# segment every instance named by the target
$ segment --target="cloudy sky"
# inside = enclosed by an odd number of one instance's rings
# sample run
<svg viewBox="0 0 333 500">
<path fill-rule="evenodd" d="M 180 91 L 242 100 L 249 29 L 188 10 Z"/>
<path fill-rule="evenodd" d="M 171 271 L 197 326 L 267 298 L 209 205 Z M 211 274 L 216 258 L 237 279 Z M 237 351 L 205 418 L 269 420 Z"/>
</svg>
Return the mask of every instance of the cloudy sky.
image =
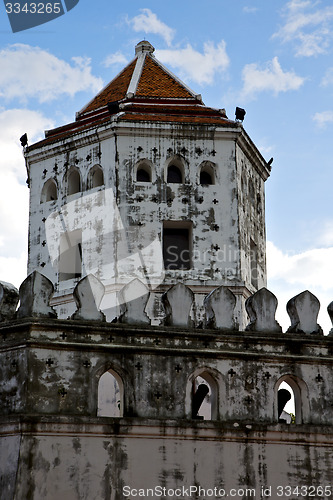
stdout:
<svg viewBox="0 0 333 500">
<path fill-rule="evenodd" d="M 61 17 L 39 27 L 13 34 L 4 7 L 0 11 L 0 280 L 19 285 L 26 275 L 28 203 L 25 166 L 18 138 L 26 131 L 31 143 L 42 138 L 45 130 L 74 120 L 75 112 L 79 110 L 134 57 L 134 45 L 145 37 L 156 47 L 156 56 L 194 90 L 202 94 L 205 104 L 226 110 L 229 117 L 233 118 L 236 105 L 246 109 L 244 126 L 266 159 L 274 158 L 271 177 L 266 184 L 266 212 L 268 248 L 268 286 L 279 298 L 278 318 L 285 329 L 289 325 L 284 306 L 288 299 L 307 288 L 321 300 L 320 322 L 326 334 L 332 326 L 325 308 L 333 299 L 333 211 L 332 200 L 333 178 L 333 7 L 329 1 L 297 0 L 284 1 L 250 0 L 191 0 L 160 2 L 129 0 L 125 2 L 80 0 L 76 7 Z"/>
</svg>

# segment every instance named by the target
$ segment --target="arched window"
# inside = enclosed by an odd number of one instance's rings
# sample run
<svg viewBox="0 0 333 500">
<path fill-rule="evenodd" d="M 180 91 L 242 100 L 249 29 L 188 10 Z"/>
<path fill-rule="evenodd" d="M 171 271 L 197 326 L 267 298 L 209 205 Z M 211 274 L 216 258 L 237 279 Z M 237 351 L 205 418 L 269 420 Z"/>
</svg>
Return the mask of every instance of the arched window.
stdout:
<svg viewBox="0 0 333 500">
<path fill-rule="evenodd" d="M 277 422 L 284 423 L 293 423 L 300 424 L 307 421 L 309 414 L 309 404 L 306 384 L 300 379 L 292 375 L 285 375 L 279 379 L 276 385 L 275 392 L 275 407 L 276 405 L 275 416 Z"/>
<path fill-rule="evenodd" d="M 204 370 L 192 380 L 192 403 L 191 410 L 193 419 L 206 420 L 213 420 L 217 419 L 217 410 L 218 388 L 216 381 L 209 372 Z"/>
<path fill-rule="evenodd" d="M 58 198 L 58 194 L 57 185 L 54 179 L 49 179 L 44 185 L 42 190 L 41 197 L 41 203 L 57 200 Z"/>
<path fill-rule="evenodd" d="M 203 164 L 200 170 L 200 177 L 199 181 L 201 185 L 211 185 L 215 184 L 215 174 L 214 169 L 210 163 L 206 163 L 204 164 Z"/>
<path fill-rule="evenodd" d="M 97 188 L 95 187 L 103 186 L 104 184 L 104 176 L 102 168 L 98 165 L 94 165 L 90 170 L 88 174 L 88 189 Z"/>
<path fill-rule="evenodd" d="M 168 167 L 167 174 L 167 183 L 183 183 L 183 174 L 181 168 L 174 164 L 170 164 Z"/>
<path fill-rule="evenodd" d="M 67 176 L 67 194 L 70 195 L 77 193 L 81 191 L 81 179 L 79 171 L 77 169 L 74 169 L 70 170 Z"/>
<path fill-rule="evenodd" d="M 136 181 L 139 182 L 151 182 L 152 180 L 152 174 L 150 165 L 146 164 L 147 163 L 143 163 L 139 165 L 136 172 Z"/>
<path fill-rule="evenodd" d="M 295 415 L 295 403 L 294 394 L 292 388 L 285 382 L 283 382 L 278 390 L 278 421 L 281 423 L 288 423 L 286 424 L 294 423 Z"/>
<path fill-rule="evenodd" d="M 201 171 L 200 174 L 200 184 L 203 185 L 212 185 L 213 183 L 212 177 L 211 174 L 205 171 Z"/>
<path fill-rule="evenodd" d="M 123 416 L 123 383 L 119 375 L 114 371 L 111 368 L 100 377 L 98 385 L 98 403 L 97 416 L 106 417 L 119 417 Z"/>
</svg>

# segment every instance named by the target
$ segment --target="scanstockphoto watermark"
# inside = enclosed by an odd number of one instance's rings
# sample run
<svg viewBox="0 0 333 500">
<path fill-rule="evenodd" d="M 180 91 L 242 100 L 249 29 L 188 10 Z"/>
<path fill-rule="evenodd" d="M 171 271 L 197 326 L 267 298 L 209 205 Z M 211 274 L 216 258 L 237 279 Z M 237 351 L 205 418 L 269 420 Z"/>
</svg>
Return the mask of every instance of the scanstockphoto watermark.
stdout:
<svg viewBox="0 0 333 500">
<path fill-rule="evenodd" d="M 152 291 L 163 282 L 165 275 L 161 242 L 157 234 L 152 240 L 149 228 L 133 226 L 129 227 L 124 225 L 112 188 L 96 192 L 75 198 L 64 205 L 56 205 L 45 221 L 45 239 L 51 264 L 55 273 L 58 274 L 59 285 L 66 287 L 69 279 L 76 279 L 91 274 L 112 282 L 120 278 L 127 283 L 134 279 L 138 279 Z M 132 298 L 134 300 L 142 295 L 142 288 L 138 287 Z M 118 300 L 122 303 L 123 298 L 119 295 Z"/>
<path fill-rule="evenodd" d="M 125 499 L 142 498 L 173 498 L 180 499 L 193 498 L 202 499 L 213 498 L 217 499 L 222 498 L 256 498 L 274 498 L 313 498 L 317 499 L 324 498 L 331 498 L 333 495 L 332 485 L 304 485 L 293 485 L 259 486 L 256 488 L 249 488 L 241 487 L 228 489 L 221 487 L 205 488 L 196 485 L 188 486 L 182 486 L 175 488 L 169 488 L 160 486 L 156 486 L 151 488 L 134 488 L 128 485 L 123 486 L 122 493 Z"/>
<path fill-rule="evenodd" d="M 74 8 L 79 2 L 79 0 L 62 0 L 28 1 L 21 0 L 9 1 L 4 0 L 5 7 L 13 33 L 19 32 L 25 30 L 38 26 L 51 21 L 63 15 Z"/>
<path fill-rule="evenodd" d="M 45 237 L 50 263 L 50 274 L 61 291 L 73 286 L 73 282 L 90 274 L 95 275 L 104 282 L 113 284 L 119 282 L 125 285 L 136 279 L 152 291 L 163 284 L 168 273 L 174 275 L 182 271 L 198 273 L 203 276 L 220 280 L 226 279 L 230 282 L 236 282 L 239 277 L 239 263 L 241 256 L 238 250 L 227 244 L 208 244 L 206 248 L 193 248 L 190 232 L 171 234 L 172 238 L 168 240 L 169 235 L 162 224 L 156 225 L 154 232 L 149 225 L 132 223 L 121 213 L 113 190 L 110 188 L 88 193 L 82 196 L 76 195 L 63 205 L 61 200 L 56 200 L 52 206 L 45 207 Z M 132 301 L 145 294 L 145 288 L 137 284 L 134 292 L 132 288 Z M 251 278 L 257 279 L 257 266 L 251 267 Z M 124 298 L 119 292 L 117 300 L 121 306 L 124 302 Z M 251 263 L 255 257 L 250 255 Z M 124 223 L 121 216 L 125 217 Z"/>
<path fill-rule="evenodd" d="M 208 272 L 213 269 L 221 275 L 222 277 L 231 281 L 239 279 L 239 264 L 241 257 L 241 252 L 230 245 L 224 244 L 221 248 L 218 244 L 204 250 L 194 249 L 182 249 L 176 245 L 163 246 L 164 265 L 166 271 L 181 270 L 200 269 Z M 247 258 L 251 264 L 250 270 L 251 274 L 250 279 L 253 281 L 259 279 L 259 273 L 257 265 L 257 253 L 251 250 L 244 254 L 244 258 Z"/>
<path fill-rule="evenodd" d="M 221 247 L 217 245 L 213 246 L 204 250 L 194 249 L 192 250 L 188 249 L 182 249 L 176 245 L 168 245 L 165 249 L 165 256 L 170 264 L 176 263 L 179 261 L 183 263 L 184 267 L 189 266 L 191 262 L 194 262 L 206 265 L 210 263 L 213 258 L 216 263 L 227 263 L 232 264 L 237 263 L 240 258 L 240 251 L 231 245 L 226 244 Z M 253 260 L 254 253 L 250 251 L 246 254 Z M 171 265 L 169 269 L 172 269 Z"/>
<path fill-rule="evenodd" d="M 253 488 L 236 488 L 226 489 L 221 487 L 205 488 L 195 485 L 187 486 L 183 486 L 176 488 L 169 488 L 160 486 L 156 486 L 152 488 L 134 488 L 127 485 L 123 487 L 122 493 L 125 498 L 134 498 L 138 497 L 145 498 L 175 498 L 179 499 L 194 498 L 225 498 L 229 497 L 234 498 L 256 498 L 256 490 Z"/>
<path fill-rule="evenodd" d="M 162 230 L 153 232 L 149 226 L 129 225 L 123 222 L 112 188 L 78 197 L 51 212 L 45 221 L 46 241 L 51 263 L 60 281 L 91 274 L 106 277 L 111 280 L 121 276 L 123 281 L 127 275 L 131 279 L 138 278 L 152 290 L 164 282 L 166 272 L 198 270 L 203 273 L 215 273 L 214 275 L 233 281 L 238 278 L 238 262 L 240 258 L 239 252 L 230 245 L 223 245 L 213 248 L 209 244 L 207 249 L 193 249 L 189 240 L 179 244 L 169 244 Z M 92 260 L 91 255 L 98 256 Z M 79 220 L 77 214 L 81 214 Z"/>
</svg>

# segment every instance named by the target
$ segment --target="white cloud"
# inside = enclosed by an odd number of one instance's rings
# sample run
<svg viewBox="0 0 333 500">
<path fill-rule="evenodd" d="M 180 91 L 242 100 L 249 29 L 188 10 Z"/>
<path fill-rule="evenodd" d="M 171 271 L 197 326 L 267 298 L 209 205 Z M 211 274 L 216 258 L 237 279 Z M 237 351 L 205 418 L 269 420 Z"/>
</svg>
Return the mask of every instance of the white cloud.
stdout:
<svg viewBox="0 0 333 500">
<path fill-rule="evenodd" d="M 164 63 L 176 69 L 181 78 L 185 80 L 189 79 L 202 85 L 212 84 L 216 74 L 226 70 L 230 62 L 226 50 L 226 45 L 223 40 L 216 45 L 209 41 L 204 44 L 203 52 L 196 51 L 189 43 L 185 48 L 172 48 L 156 51 L 156 57 Z M 127 21 L 132 27 L 137 32 L 151 33 L 158 34 L 163 37 L 170 48 L 176 31 L 171 28 L 157 18 L 157 16 L 149 8 L 141 9 L 141 14 Z M 110 63 L 118 62 L 122 56 L 119 52 L 111 56 Z"/>
<path fill-rule="evenodd" d="M 27 235 L 29 206 L 28 202 L 29 196 L 29 190 L 25 182 L 27 177 L 22 149 L 19 139 L 22 134 L 27 132 L 30 143 L 43 138 L 43 130 L 54 126 L 53 122 L 37 112 L 24 109 L 13 109 L 0 112 L 0 128 L 1 132 L 0 139 L 0 211 L 1 215 L 0 222 L 0 280 L 10 282 L 17 286 L 22 282 L 26 275 L 27 251 Z"/>
<path fill-rule="evenodd" d="M 268 241 L 267 248 L 267 258 L 269 274 L 270 278 L 282 279 L 287 283 L 293 285 L 298 285 L 308 287 L 314 286 L 326 290 L 333 289 L 333 284 L 332 280 L 333 272 L 333 247 L 311 249 L 298 254 L 292 255 L 284 253 L 280 250 L 272 243 Z"/>
<path fill-rule="evenodd" d="M 12 284 L 16 287 L 19 288 L 21 284 L 27 275 L 27 256 L 26 252 L 24 252 L 17 257 L 2 257 L 0 254 L 0 281 L 4 281 Z"/>
<path fill-rule="evenodd" d="M 133 18 L 128 20 L 129 24 L 131 24 L 134 31 L 138 32 L 151 33 L 160 35 L 166 42 L 170 47 L 175 34 L 175 30 L 171 28 L 161 21 L 158 18 L 150 9 L 146 8 L 140 10 L 141 14 L 138 15 Z"/>
<path fill-rule="evenodd" d="M 128 61 L 124 54 L 122 54 L 119 50 L 118 52 L 111 54 L 105 58 L 103 64 L 105 67 L 109 67 L 115 64 L 119 64 L 126 65 Z"/>
<path fill-rule="evenodd" d="M 241 93 L 243 97 L 254 97 L 257 93 L 265 91 L 271 91 L 276 95 L 282 92 L 286 92 L 292 90 L 298 90 L 303 85 L 305 78 L 296 75 L 294 71 L 283 71 L 277 57 L 274 57 L 271 61 L 270 60 L 262 70 L 257 63 L 248 64 L 243 68 L 242 77 L 244 82 L 242 91 Z"/>
<path fill-rule="evenodd" d="M 0 139 L 0 148 L 1 152 L 0 159 L 0 174 L 14 174 L 21 178 L 25 177 L 25 168 L 24 159 L 22 153 L 22 148 L 19 139 L 24 133 L 27 133 L 29 143 L 31 143 L 44 138 L 44 129 L 54 127 L 54 121 L 47 118 L 37 111 L 33 111 L 26 109 L 9 109 L 0 111 L 0 128 L 1 132 Z"/>
<path fill-rule="evenodd" d="M 262 155 L 267 155 L 272 153 L 275 149 L 275 145 L 270 145 L 265 143 L 265 139 L 261 144 L 259 142 L 258 147 L 258 148 Z"/>
<path fill-rule="evenodd" d="M 326 247 L 329 246 L 333 246 L 333 220 L 327 220 L 325 221 L 321 220 L 321 222 L 320 226 L 322 229 L 321 234 L 315 239 L 317 240 L 319 245 L 322 245 Z"/>
<path fill-rule="evenodd" d="M 333 84 L 333 68 L 331 67 L 326 71 L 325 75 L 322 80 L 321 83 L 322 86 L 328 86 Z"/>
<path fill-rule="evenodd" d="M 333 247 L 325 248 L 318 248 L 302 252 L 298 254 L 290 255 L 281 251 L 271 242 L 267 242 L 267 255 L 268 285 L 270 290 L 277 296 L 279 303 L 277 318 L 285 331 L 290 325 L 290 321 L 286 311 L 286 304 L 291 298 L 305 290 L 308 290 L 318 298 L 321 304 L 319 319 L 319 323 L 322 327 L 326 335 L 332 327 L 332 325 L 326 310 L 327 306 L 333 299 L 333 284 L 332 280 L 333 270 Z"/>
<path fill-rule="evenodd" d="M 162 62 L 175 68 L 182 78 L 186 80 L 189 79 L 201 85 L 205 85 L 213 83 L 215 75 L 224 71 L 229 67 L 229 58 L 226 51 L 226 45 L 223 40 L 215 46 L 212 42 L 208 42 L 204 43 L 204 48 L 203 53 L 196 51 L 189 43 L 184 49 L 160 50 L 156 51 L 158 59 Z"/>
<path fill-rule="evenodd" d="M 246 13 L 253 14 L 251 13 L 256 13 L 259 9 L 257 7 L 245 6 L 243 8 L 243 12 Z"/>
<path fill-rule="evenodd" d="M 54 99 L 63 94 L 74 95 L 78 92 L 89 90 L 97 93 L 103 85 L 103 81 L 91 74 L 90 59 L 80 57 L 72 58 L 72 64 L 58 58 L 45 50 L 27 45 L 23 44 L 14 44 L 0 51 L 0 96 L 8 100 L 16 98 L 23 102 L 32 97 L 36 98 L 41 102 L 43 102 Z"/>
<path fill-rule="evenodd" d="M 285 23 L 273 36 L 273 38 L 280 38 L 283 43 L 291 42 L 295 42 L 295 52 L 297 56 L 307 56 L 305 57 L 315 56 L 326 52 L 332 39 L 332 30 L 331 23 L 333 19 L 333 7 L 329 6 L 314 10 L 319 3 L 306 0 L 292 0 L 287 3 L 283 15 L 285 19 Z"/>
<path fill-rule="evenodd" d="M 317 126 L 322 129 L 326 127 L 327 125 L 328 124 L 333 122 L 333 111 L 331 110 L 326 110 L 326 111 L 314 113 L 316 114 L 313 116 L 313 120 L 315 121 Z"/>
</svg>

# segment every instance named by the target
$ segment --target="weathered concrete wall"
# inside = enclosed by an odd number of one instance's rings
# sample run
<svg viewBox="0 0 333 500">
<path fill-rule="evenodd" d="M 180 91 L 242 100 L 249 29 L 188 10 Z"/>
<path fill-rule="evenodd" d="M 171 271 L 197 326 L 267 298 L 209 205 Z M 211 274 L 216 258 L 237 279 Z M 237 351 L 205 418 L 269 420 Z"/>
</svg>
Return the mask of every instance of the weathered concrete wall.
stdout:
<svg viewBox="0 0 333 500">
<path fill-rule="evenodd" d="M 9 424 L 2 421 L 0 425 L 0 500 L 11 500 L 15 498 L 15 492 L 17 488 L 17 473 L 20 461 L 21 443 L 21 435 L 18 429 L 20 428 L 16 425 Z"/>
<path fill-rule="evenodd" d="M 229 498 L 282 498 L 281 488 L 310 488 L 324 487 L 331 484 L 333 472 L 331 455 L 332 435 L 327 428 L 310 426 L 301 428 L 294 426 L 286 430 L 284 425 L 267 426 L 249 422 L 238 426 L 205 422 L 189 423 L 169 420 L 162 423 L 154 420 L 124 419 L 75 419 L 66 418 L 26 419 L 6 429 L 21 434 L 20 456 L 17 462 L 17 477 L 11 488 L 3 481 L 0 500 L 59 500 L 118 500 L 126 498 L 125 493 L 135 489 L 126 497 L 133 498 L 140 495 L 146 498 L 158 498 L 151 490 L 186 488 L 179 498 L 194 498 L 195 493 L 189 494 L 189 487 L 225 491 Z M 10 452 L 3 437 L 0 441 L 1 457 L 7 458 Z M 200 493 L 201 498 L 217 498 L 222 495 Z M 173 498 L 171 493 L 160 495 L 164 498 Z"/>
<path fill-rule="evenodd" d="M 68 321 L 35 317 L 2 323 L 0 330 L 0 493 L 1 500 L 110 499 L 125 498 L 123 486 L 138 489 L 201 487 L 205 489 L 224 488 L 229 495 L 238 498 L 268 498 L 261 490 L 265 487 L 273 499 L 282 496 L 280 487 L 319 488 L 330 484 L 333 476 L 331 451 L 333 442 L 332 388 L 333 380 L 333 337 L 318 333 L 296 331 L 283 334 L 270 319 L 275 331 L 197 330 L 188 328 L 140 326 L 92 321 Z M 295 398 L 295 424 L 278 423 L 278 390 L 282 382 L 288 382 Z M 303 328 L 314 325 L 317 311 L 303 311 L 304 300 L 313 305 L 317 301 L 308 291 L 292 300 L 293 310 Z M 209 386 L 210 394 L 203 420 L 193 416 L 194 384 L 199 376 Z M 111 373 L 109 394 L 116 395 L 109 409 L 117 405 L 117 417 L 107 417 L 101 400 L 108 401 L 99 382 L 106 372 Z M 276 304 L 272 302 L 270 293 L 264 290 L 251 298 L 251 310 L 254 318 L 263 306 L 263 297 L 267 297 L 268 317 L 274 315 Z"/>
<path fill-rule="evenodd" d="M 256 164 L 253 158 L 250 159 L 238 145 L 237 150 L 237 162 L 238 204 L 239 226 L 244 229 L 239 233 L 241 280 L 252 285 L 251 290 L 260 288 L 266 286 L 266 240 L 265 217 L 265 193 L 264 180 L 261 173 L 256 168 Z M 251 259 L 257 263 L 254 270 L 251 263 Z M 251 249 L 251 240 L 254 245 Z"/>
<path fill-rule="evenodd" d="M 282 380 L 286 380 L 296 394 L 296 418 L 299 423 L 329 425 L 333 423 L 330 388 L 333 384 L 332 359 L 333 338 L 314 335 L 238 332 L 184 330 L 172 328 L 135 327 L 131 325 L 113 325 L 53 320 L 38 320 L 23 328 L 21 324 L 1 329 L 6 335 L 0 355 L 1 383 L 1 414 L 63 414 L 97 416 L 98 384 L 101 375 L 111 369 L 117 373 L 123 384 L 123 415 L 147 418 L 191 418 L 192 382 L 199 375 L 205 377 L 213 390 L 217 408 L 214 420 L 227 421 L 277 422 L 277 389 Z"/>
</svg>

